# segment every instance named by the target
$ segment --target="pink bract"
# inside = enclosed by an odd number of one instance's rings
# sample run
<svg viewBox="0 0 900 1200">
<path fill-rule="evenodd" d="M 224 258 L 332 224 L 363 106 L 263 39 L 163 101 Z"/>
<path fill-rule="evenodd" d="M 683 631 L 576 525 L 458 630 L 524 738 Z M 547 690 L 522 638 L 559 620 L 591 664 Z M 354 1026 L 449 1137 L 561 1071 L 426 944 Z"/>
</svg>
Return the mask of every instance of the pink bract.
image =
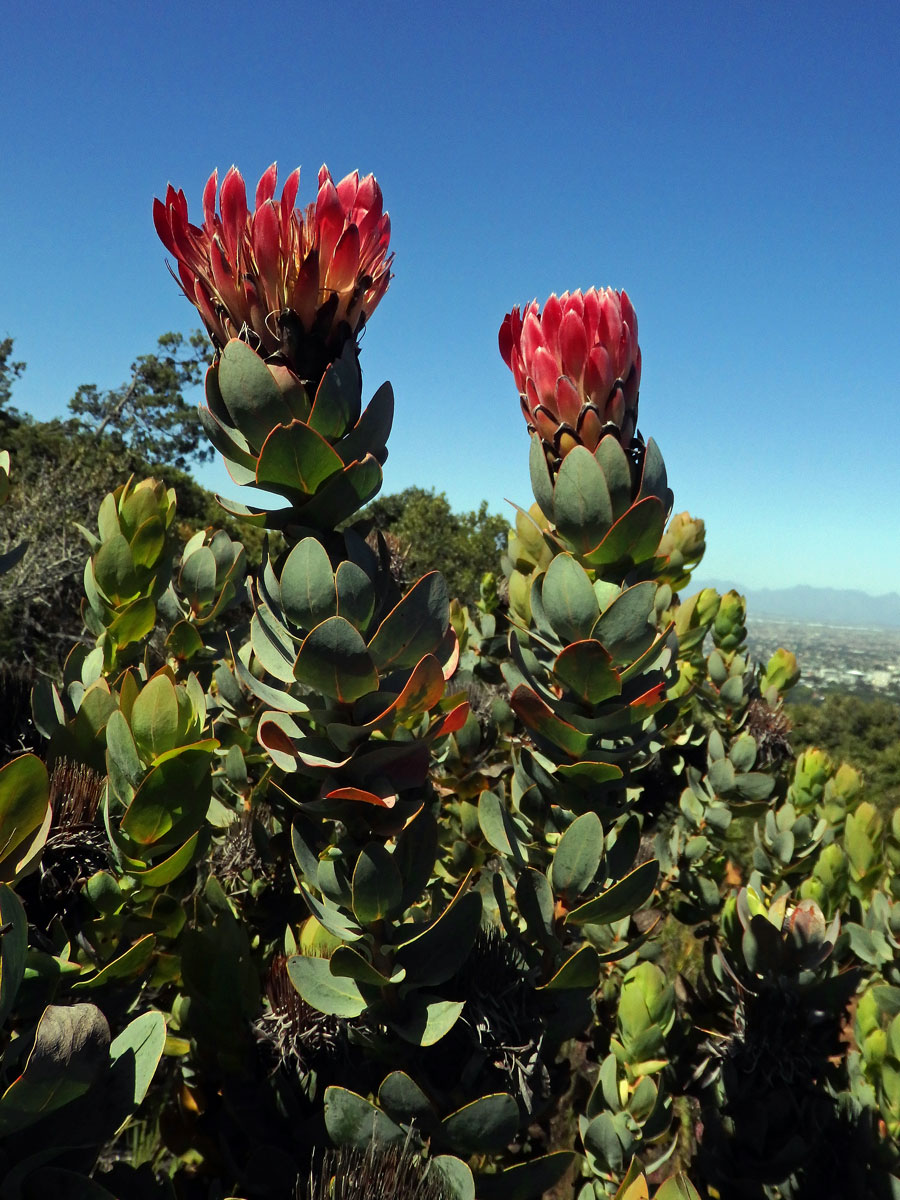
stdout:
<svg viewBox="0 0 900 1200">
<path fill-rule="evenodd" d="M 198 309 L 212 339 L 220 349 L 231 337 L 242 337 L 266 355 L 280 353 L 291 362 L 291 343 L 311 335 L 335 358 L 348 337 L 356 336 L 383 296 L 391 279 L 390 218 L 384 210 L 381 189 L 372 174 L 361 179 L 356 171 L 335 184 L 326 166 L 319 170 L 317 199 L 303 210 L 295 206 L 300 177 L 299 167 L 288 177 L 280 197 L 276 199 L 277 167 L 272 163 L 257 185 L 253 211 L 248 206 L 244 179 L 234 166 L 228 171 L 217 193 L 218 173 L 214 170 L 203 191 L 203 225 L 191 224 L 184 192 L 168 185 L 165 200 L 154 199 L 154 224 L 163 243 L 177 261 L 179 285 Z"/>
<path fill-rule="evenodd" d="M 513 373 L 520 394 L 523 412 L 530 430 L 538 433 L 557 461 L 579 443 L 593 451 L 606 433 L 614 433 L 627 449 L 636 431 L 641 362 L 635 311 L 626 293 L 608 289 L 551 295 L 541 312 L 535 300 L 521 312 L 517 305 L 505 318 L 499 332 L 500 353 Z"/>
</svg>

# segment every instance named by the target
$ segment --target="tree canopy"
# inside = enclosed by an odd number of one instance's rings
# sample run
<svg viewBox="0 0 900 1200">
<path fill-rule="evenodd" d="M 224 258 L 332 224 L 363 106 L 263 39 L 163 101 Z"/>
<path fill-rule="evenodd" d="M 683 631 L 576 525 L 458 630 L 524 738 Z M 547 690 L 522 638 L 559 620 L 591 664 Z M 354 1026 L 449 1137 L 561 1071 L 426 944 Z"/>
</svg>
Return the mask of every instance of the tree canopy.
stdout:
<svg viewBox="0 0 900 1200">
<path fill-rule="evenodd" d="M 10 336 L 0 342 L 0 412 L 7 406 L 11 398 L 13 382 L 21 375 L 25 368 L 24 362 L 13 361 L 11 357 L 14 343 Z"/>
<path fill-rule="evenodd" d="M 80 385 L 68 406 L 78 430 L 116 442 L 150 464 L 165 463 L 184 469 L 192 462 L 210 461 L 216 453 L 202 433 L 196 407 L 184 398 L 184 391 L 199 384 L 210 356 L 208 337 L 197 330 L 186 339 L 181 333 L 167 333 L 158 338 L 157 352 L 139 356 L 132 365 L 130 379 L 117 388 L 102 390 L 93 384 Z"/>
<path fill-rule="evenodd" d="M 378 498 L 369 505 L 365 514 L 380 529 L 398 539 L 410 577 L 414 579 L 427 571 L 437 569 L 444 574 L 451 596 L 471 605 L 478 599 L 480 584 L 485 573 L 499 571 L 499 555 L 505 544 L 508 522 L 504 517 L 489 512 L 486 500 L 475 511 L 453 512 L 445 493 L 411 486 L 401 492 Z"/>
<path fill-rule="evenodd" d="M 862 772 L 866 785 L 866 797 L 888 816 L 900 802 L 900 704 L 885 698 L 867 699 L 847 693 L 830 693 L 820 704 L 804 703 L 791 704 L 789 711 L 793 726 L 793 743 L 795 751 L 801 751 L 808 746 L 816 746 L 826 751 L 837 762 L 845 759 Z"/>
</svg>

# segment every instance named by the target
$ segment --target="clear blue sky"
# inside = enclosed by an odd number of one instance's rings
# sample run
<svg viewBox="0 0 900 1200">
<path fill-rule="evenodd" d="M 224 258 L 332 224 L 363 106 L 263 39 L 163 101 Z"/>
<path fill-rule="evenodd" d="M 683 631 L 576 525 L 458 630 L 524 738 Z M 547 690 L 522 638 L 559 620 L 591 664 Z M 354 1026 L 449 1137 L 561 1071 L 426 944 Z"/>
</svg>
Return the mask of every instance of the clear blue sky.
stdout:
<svg viewBox="0 0 900 1200">
<path fill-rule="evenodd" d="M 80 382 L 116 385 L 163 330 L 195 328 L 193 312 L 169 277 L 151 221 L 151 200 L 170 181 L 184 188 L 195 212 L 209 170 L 239 164 L 251 186 L 274 158 L 286 172 L 302 163 L 301 202 L 313 199 L 316 169 L 375 171 L 392 215 L 396 278 L 367 330 L 363 358 L 368 393 L 390 377 L 398 402 L 385 490 L 416 484 L 445 491 L 456 508 L 530 501 L 526 435 L 513 382 L 497 351 L 497 329 L 511 304 L 569 288 L 609 285 L 628 290 L 638 312 L 644 364 L 639 427 L 661 444 L 679 509 L 705 517 L 708 533 L 707 576 L 732 577 L 751 587 L 813 584 L 900 591 L 900 125 L 900 8 L 888 3 L 543 3 L 202 4 L 37 3 L 4 13 L 4 69 L 1 77 L 0 236 L 5 270 L 0 296 L 0 337 L 11 334 L 28 367 L 15 401 L 41 418 L 60 413 Z M 235 495 L 223 472 L 202 473 L 203 481 Z"/>
</svg>

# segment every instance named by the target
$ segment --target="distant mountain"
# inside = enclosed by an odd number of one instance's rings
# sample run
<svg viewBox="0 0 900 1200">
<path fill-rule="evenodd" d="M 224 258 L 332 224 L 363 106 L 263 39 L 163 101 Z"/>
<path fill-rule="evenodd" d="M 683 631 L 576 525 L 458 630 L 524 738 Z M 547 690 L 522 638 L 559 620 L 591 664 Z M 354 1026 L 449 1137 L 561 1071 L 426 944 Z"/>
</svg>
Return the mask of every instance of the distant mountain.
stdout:
<svg viewBox="0 0 900 1200">
<path fill-rule="evenodd" d="M 691 583 L 690 592 L 706 587 L 713 587 L 721 593 L 733 588 L 747 597 L 749 617 L 782 619 L 799 622 L 900 629 L 900 594 L 893 592 L 874 597 L 859 590 L 810 587 L 805 585 L 782 589 L 747 589 L 734 582 L 718 580 L 699 580 Z"/>
</svg>

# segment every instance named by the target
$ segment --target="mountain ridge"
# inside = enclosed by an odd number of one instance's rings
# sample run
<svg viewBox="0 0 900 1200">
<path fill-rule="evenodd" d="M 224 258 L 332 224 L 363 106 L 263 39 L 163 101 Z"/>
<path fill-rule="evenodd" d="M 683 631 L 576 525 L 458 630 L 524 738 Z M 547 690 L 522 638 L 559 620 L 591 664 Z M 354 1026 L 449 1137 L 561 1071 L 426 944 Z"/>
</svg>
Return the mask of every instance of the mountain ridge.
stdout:
<svg viewBox="0 0 900 1200">
<path fill-rule="evenodd" d="M 749 618 L 767 618 L 789 620 L 803 623 L 900 629 L 900 593 L 890 592 L 877 596 L 872 596 L 858 589 L 825 588 L 802 585 L 781 589 L 759 588 L 746 588 L 732 581 L 703 579 L 691 583 L 690 592 L 706 587 L 714 587 L 719 593 L 733 589 L 746 596 Z"/>
</svg>

